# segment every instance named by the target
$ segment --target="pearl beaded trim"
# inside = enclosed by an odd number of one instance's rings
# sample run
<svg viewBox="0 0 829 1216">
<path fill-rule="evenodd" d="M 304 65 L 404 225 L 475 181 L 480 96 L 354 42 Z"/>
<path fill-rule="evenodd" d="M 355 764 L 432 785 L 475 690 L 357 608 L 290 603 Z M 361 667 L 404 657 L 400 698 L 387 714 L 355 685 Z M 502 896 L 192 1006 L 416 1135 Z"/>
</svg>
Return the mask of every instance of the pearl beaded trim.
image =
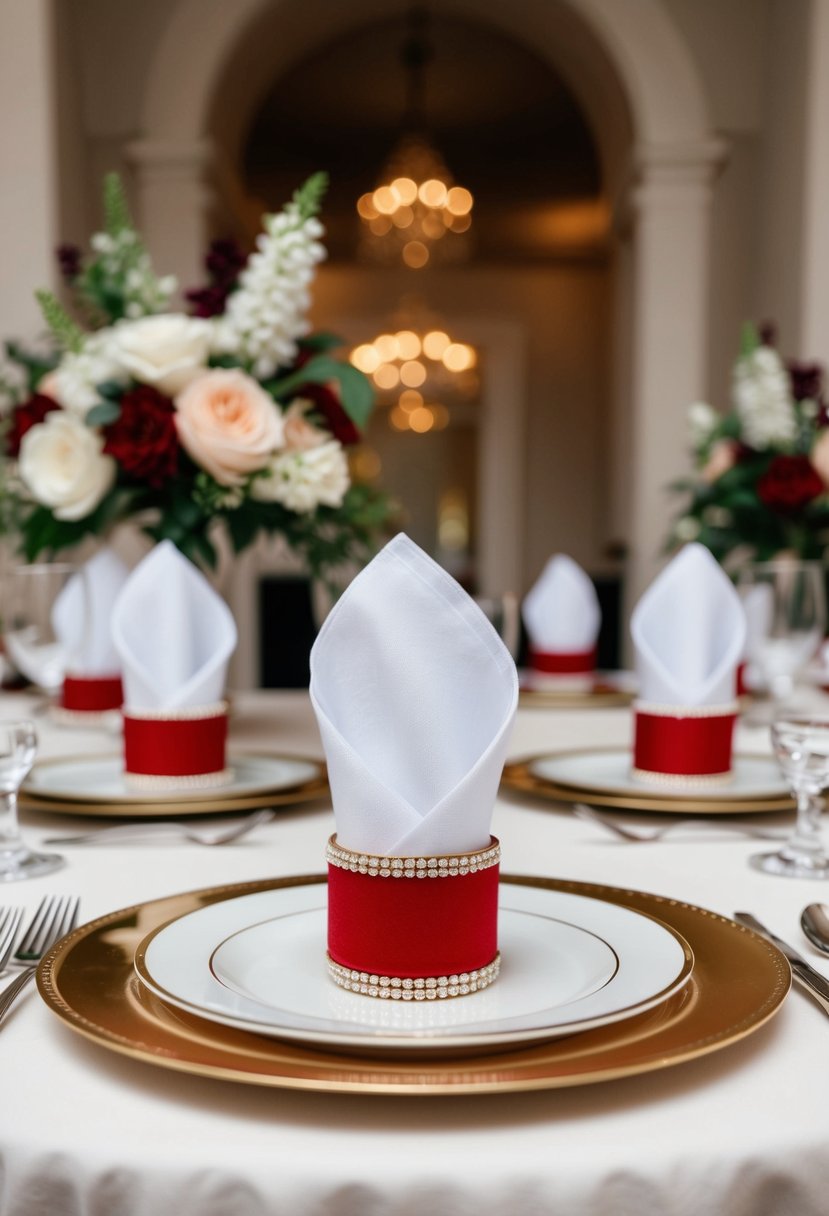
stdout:
<svg viewBox="0 0 829 1216">
<path fill-rule="evenodd" d="M 125 771 L 123 775 L 125 784 L 130 787 L 152 791 L 177 790 L 193 790 L 217 788 L 229 785 L 233 781 L 234 769 L 226 768 L 215 772 L 190 775 L 166 775 L 142 774 Z"/>
<path fill-rule="evenodd" d="M 381 999 L 412 1001 L 444 999 L 467 995 L 486 988 L 497 978 L 500 968 L 500 953 L 490 963 L 476 970 L 446 976 L 415 978 L 404 978 L 374 974 L 343 967 L 327 956 L 329 975 L 338 986 L 353 992 Z"/>
<path fill-rule="evenodd" d="M 644 784 L 667 788 L 682 788 L 686 789 L 698 787 L 704 788 L 713 784 L 719 784 L 730 781 L 734 775 L 730 772 L 726 772 L 707 774 L 674 774 L 642 769 L 633 767 L 630 775 Z"/>
<path fill-rule="evenodd" d="M 326 861 L 335 867 L 366 875 L 397 878 L 441 878 L 461 876 L 478 872 L 499 864 L 501 856 L 501 848 L 497 841 L 486 849 L 467 854 L 426 857 L 402 857 L 376 856 L 358 853 L 339 846 L 332 835 L 328 842 L 326 850 Z"/>
</svg>

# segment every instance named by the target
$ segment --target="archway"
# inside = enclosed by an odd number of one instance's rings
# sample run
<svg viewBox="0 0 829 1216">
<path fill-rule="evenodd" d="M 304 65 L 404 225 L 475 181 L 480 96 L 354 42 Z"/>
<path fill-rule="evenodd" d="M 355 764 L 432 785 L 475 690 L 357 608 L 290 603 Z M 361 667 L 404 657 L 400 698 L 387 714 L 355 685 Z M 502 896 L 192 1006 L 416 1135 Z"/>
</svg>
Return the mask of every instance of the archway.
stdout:
<svg viewBox="0 0 829 1216">
<path fill-rule="evenodd" d="M 664 529 L 664 486 L 683 470 L 685 461 L 684 411 L 688 403 L 706 393 L 707 366 L 705 321 L 708 287 L 710 186 L 725 149 L 710 133 L 705 99 L 691 55 L 663 7 L 655 0 L 531 0 L 509 6 L 483 0 L 443 0 L 446 10 L 487 22 L 532 45 L 564 75 L 589 117 L 601 151 L 607 192 L 613 206 L 616 261 L 612 514 L 619 535 L 630 543 L 626 585 L 631 603 L 655 571 Z M 312 46 L 321 27 L 329 38 L 342 28 L 388 14 L 387 5 L 370 0 L 339 6 L 328 0 L 246 0 L 179 0 L 147 78 L 143 138 L 130 149 L 136 166 L 142 224 L 158 257 L 192 280 L 203 244 L 203 232 L 191 219 L 229 195 L 239 204 L 235 160 L 246 121 L 269 79 Z M 226 155 L 218 164 L 208 134 L 219 133 Z M 203 189 L 208 164 L 211 170 L 211 192 Z"/>
</svg>

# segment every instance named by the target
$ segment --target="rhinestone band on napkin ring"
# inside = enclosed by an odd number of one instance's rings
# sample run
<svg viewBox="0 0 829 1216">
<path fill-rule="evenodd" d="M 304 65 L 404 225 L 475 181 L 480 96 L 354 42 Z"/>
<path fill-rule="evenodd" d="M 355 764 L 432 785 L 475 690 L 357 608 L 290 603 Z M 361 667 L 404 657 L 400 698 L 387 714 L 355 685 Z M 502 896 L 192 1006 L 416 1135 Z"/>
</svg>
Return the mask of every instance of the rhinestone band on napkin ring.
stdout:
<svg viewBox="0 0 829 1216">
<path fill-rule="evenodd" d="M 344 849 L 333 835 L 328 842 L 328 957 L 330 977 L 341 986 L 367 995 L 397 999 L 434 999 L 426 994 L 433 991 L 438 997 L 459 996 L 488 986 L 498 975 L 497 921 L 500 844 L 493 836 L 486 848 L 462 854 L 415 857 L 389 857 Z"/>
</svg>

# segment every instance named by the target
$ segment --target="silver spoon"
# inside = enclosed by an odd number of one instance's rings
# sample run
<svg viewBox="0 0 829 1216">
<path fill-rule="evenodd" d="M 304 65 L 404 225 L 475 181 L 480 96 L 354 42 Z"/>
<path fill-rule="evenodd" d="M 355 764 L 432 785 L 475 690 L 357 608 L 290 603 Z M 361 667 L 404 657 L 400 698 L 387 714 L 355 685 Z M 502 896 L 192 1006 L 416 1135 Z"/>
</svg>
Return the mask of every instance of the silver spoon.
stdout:
<svg viewBox="0 0 829 1216">
<path fill-rule="evenodd" d="M 123 838 L 140 838 L 173 834 L 195 843 L 209 846 L 226 844 L 238 839 L 255 828 L 273 819 L 276 813 L 268 808 L 251 815 L 210 825 L 201 825 L 177 821 L 163 821 L 116 825 L 75 836 L 49 838 L 44 844 L 75 845 L 102 843 Z"/>
<path fill-rule="evenodd" d="M 815 948 L 825 954 L 829 954 L 829 908 L 825 903 L 810 903 L 802 912 L 800 921 L 803 932 Z"/>
</svg>

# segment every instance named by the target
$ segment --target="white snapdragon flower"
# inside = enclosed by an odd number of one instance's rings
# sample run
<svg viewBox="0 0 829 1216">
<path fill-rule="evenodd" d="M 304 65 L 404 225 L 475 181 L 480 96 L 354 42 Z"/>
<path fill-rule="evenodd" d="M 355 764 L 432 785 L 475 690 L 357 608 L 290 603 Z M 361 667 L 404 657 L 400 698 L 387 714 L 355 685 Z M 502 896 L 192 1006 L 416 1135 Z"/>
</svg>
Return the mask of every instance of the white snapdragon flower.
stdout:
<svg viewBox="0 0 829 1216">
<path fill-rule="evenodd" d="M 789 376 L 777 352 L 769 346 L 759 346 L 755 350 L 739 359 L 735 367 L 733 381 L 733 394 L 736 411 L 740 419 L 744 439 L 751 447 L 761 450 L 780 444 L 792 442 L 797 435 L 797 422 L 790 387 Z"/>
<path fill-rule="evenodd" d="M 712 406 L 702 401 L 693 403 L 689 408 L 687 417 L 690 440 L 695 451 L 699 451 L 707 444 L 719 421 L 719 414 Z"/>
<path fill-rule="evenodd" d="M 325 248 L 320 242 L 324 229 L 316 217 L 302 218 L 296 204 L 292 202 L 279 213 L 265 217 L 265 231 L 257 238 L 257 246 L 240 277 L 238 289 L 229 297 L 225 313 L 214 323 L 214 349 L 220 353 L 230 353 L 251 363 L 254 375 L 261 379 L 272 376 L 279 367 L 291 363 L 297 352 L 297 340 L 309 331 L 307 312 L 310 306 L 309 287 L 313 279 L 316 265 L 325 258 Z"/>
<path fill-rule="evenodd" d="M 112 330 L 103 329 L 87 337 L 80 352 L 65 352 L 57 368 L 48 376 L 48 393 L 65 409 L 83 419 L 92 407 L 100 403 L 101 399 L 96 386 L 107 381 L 126 383 L 127 375 L 112 342 Z"/>
<path fill-rule="evenodd" d="M 174 276 L 156 277 L 148 254 L 134 229 L 127 227 L 116 234 L 101 232 L 94 234 L 90 243 L 98 258 L 99 273 L 115 292 L 123 295 L 125 316 L 130 319 L 167 312 L 178 283 Z"/>
<path fill-rule="evenodd" d="M 260 501 L 279 502 L 288 509 L 300 513 L 310 513 L 321 505 L 339 508 L 350 485 L 347 460 L 339 441 L 331 440 L 310 449 L 281 451 L 271 460 L 267 476 L 256 478 L 251 485 L 251 495 Z"/>
<path fill-rule="evenodd" d="M 51 411 L 43 422 L 32 427 L 25 433 L 21 442 L 19 461 L 19 474 L 27 489 L 38 503 L 52 509 L 57 519 L 71 521 L 82 519 L 91 513 L 114 484 L 117 467 L 114 458 L 103 453 L 103 437 L 73 414 L 62 411 Z"/>
</svg>

